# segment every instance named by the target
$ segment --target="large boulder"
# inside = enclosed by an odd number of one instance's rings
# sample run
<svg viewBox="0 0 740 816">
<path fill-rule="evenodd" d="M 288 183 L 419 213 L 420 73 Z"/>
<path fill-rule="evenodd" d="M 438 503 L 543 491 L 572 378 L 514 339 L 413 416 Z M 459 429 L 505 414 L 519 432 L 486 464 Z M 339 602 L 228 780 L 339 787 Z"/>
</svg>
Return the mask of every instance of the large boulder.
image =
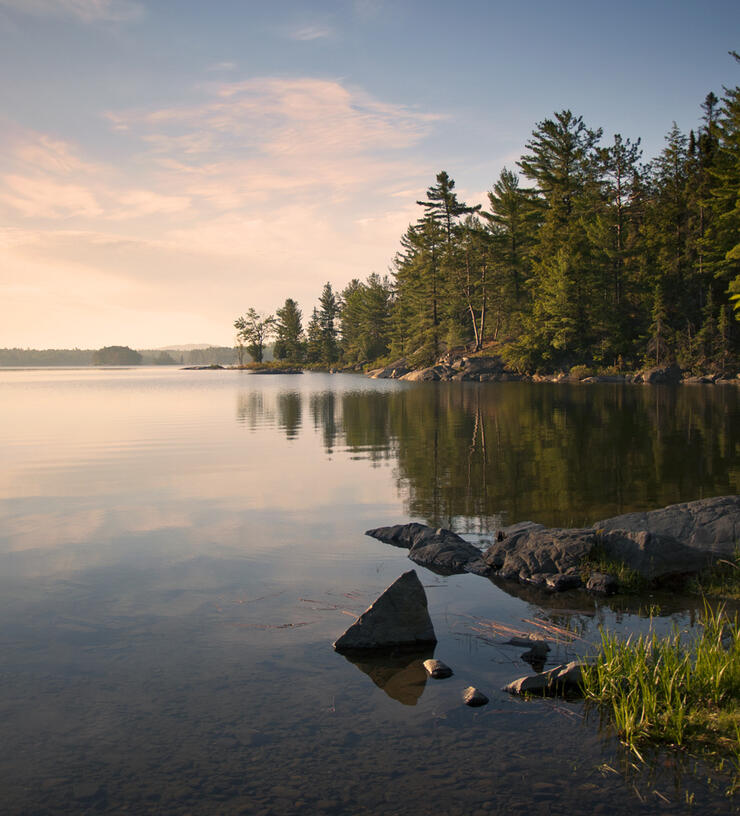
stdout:
<svg viewBox="0 0 740 816">
<path fill-rule="evenodd" d="M 689 557 L 677 545 L 699 552 L 704 556 L 727 558 L 732 557 L 740 537 L 740 496 L 732 495 L 711 498 L 673 505 L 657 510 L 625 514 L 594 523 L 594 529 L 600 532 L 602 540 L 606 538 L 603 534 L 612 531 L 623 531 L 627 533 L 651 533 L 651 540 L 633 539 L 631 544 L 626 541 L 620 548 L 617 538 L 613 544 L 607 542 L 611 552 L 620 557 L 621 550 L 627 555 L 634 551 L 648 552 L 651 559 L 656 559 L 660 549 L 673 547 L 676 557 Z"/>
<path fill-rule="evenodd" d="M 528 523 L 490 546 L 483 556 L 484 561 L 499 577 L 517 579 L 552 586 L 555 581 L 553 576 L 562 575 L 577 577 L 581 562 L 588 557 L 596 542 L 595 530 L 589 529 L 547 529 Z"/>
<path fill-rule="evenodd" d="M 420 382 L 450 380 L 455 372 L 451 366 L 444 364 L 436 364 L 436 365 L 408 372 L 401 377 L 402 380 Z"/>
<path fill-rule="evenodd" d="M 397 647 L 418 648 L 426 644 L 436 644 L 436 638 L 432 622 L 429 615 L 425 591 L 415 571 L 411 570 L 397 578 L 360 617 L 333 644 L 335 650 L 342 652 L 385 649 Z"/>
<path fill-rule="evenodd" d="M 671 365 L 664 367 L 655 367 L 647 369 L 639 373 L 635 378 L 635 382 L 642 382 L 643 384 L 658 385 L 675 385 L 680 383 L 682 374 L 681 369 L 675 365 Z"/>
<path fill-rule="evenodd" d="M 409 548 L 409 558 L 416 563 L 444 574 L 454 574 L 466 572 L 474 572 L 478 574 L 487 574 L 489 570 L 482 561 L 482 555 L 480 550 L 453 532 L 442 528 L 437 529 L 416 523 L 371 529 L 367 531 L 367 535 L 388 543 Z"/>
</svg>

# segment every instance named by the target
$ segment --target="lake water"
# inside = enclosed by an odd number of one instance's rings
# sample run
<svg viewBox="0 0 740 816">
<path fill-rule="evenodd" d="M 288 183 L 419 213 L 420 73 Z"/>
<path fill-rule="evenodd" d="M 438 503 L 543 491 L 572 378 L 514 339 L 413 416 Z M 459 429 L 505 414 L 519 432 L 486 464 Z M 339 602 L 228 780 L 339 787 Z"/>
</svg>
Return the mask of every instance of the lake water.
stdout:
<svg viewBox="0 0 740 816">
<path fill-rule="evenodd" d="M 419 567 L 439 642 L 434 653 L 456 671 L 450 680 L 427 681 L 418 656 L 398 661 L 354 663 L 332 651 L 331 643 L 410 563 L 405 552 L 362 535 L 369 527 L 416 520 L 452 527 L 478 541 L 502 524 L 528 519 L 556 525 L 582 525 L 621 512 L 740 491 L 740 389 L 452 383 L 413 384 L 320 374 L 258 376 L 238 372 L 159 370 L 0 370 L 0 779 L 3 814 L 423 814 L 726 813 L 737 804 L 725 796 L 726 779 L 692 760 L 660 751 L 645 768 L 631 765 L 608 726 L 577 702 L 521 701 L 499 689 L 530 669 L 486 622 L 534 633 L 553 623 L 573 631 L 549 653 L 552 665 L 588 651 L 601 623 L 625 631 L 647 631 L 649 604 L 661 606 L 655 627 L 689 626 L 700 601 L 665 595 L 643 599 L 643 608 L 567 593 L 557 596 L 468 575 L 443 577 Z M 492 698 L 481 710 L 462 706 L 460 691 L 472 683 Z"/>
</svg>

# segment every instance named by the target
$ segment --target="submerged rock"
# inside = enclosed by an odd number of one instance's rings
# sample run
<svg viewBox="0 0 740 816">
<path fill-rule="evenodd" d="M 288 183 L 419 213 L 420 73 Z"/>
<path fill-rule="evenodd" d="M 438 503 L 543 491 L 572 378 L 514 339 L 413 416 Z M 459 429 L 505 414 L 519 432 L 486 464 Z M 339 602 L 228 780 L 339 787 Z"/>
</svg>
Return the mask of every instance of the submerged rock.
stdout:
<svg viewBox="0 0 740 816">
<path fill-rule="evenodd" d="M 453 670 L 442 661 L 435 659 L 428 659 L 424 661 L 423 665 L 429 675 L 433 678 L 440 679 L 449 677 L 453 675 Z"/>
<path fill-rule="evenodd" d="M 342 652 L 358 650 L 386 649 L 396 647 L 418 647 L 424 644 L 437 643 L 432 622 L 429 616 L 425 591 L 415 571 L 411 570 L 397 578 L 360 617 L 333 644 L 335 650 Z"/>
<path fill-rule="evenodd" d="M 489 698 L 473 686 L 469 686 L 462 692 L 462 699 L 465 705 L 472 707 L 479 707 L 485 705 L 489 702 Z"/>
</svg>

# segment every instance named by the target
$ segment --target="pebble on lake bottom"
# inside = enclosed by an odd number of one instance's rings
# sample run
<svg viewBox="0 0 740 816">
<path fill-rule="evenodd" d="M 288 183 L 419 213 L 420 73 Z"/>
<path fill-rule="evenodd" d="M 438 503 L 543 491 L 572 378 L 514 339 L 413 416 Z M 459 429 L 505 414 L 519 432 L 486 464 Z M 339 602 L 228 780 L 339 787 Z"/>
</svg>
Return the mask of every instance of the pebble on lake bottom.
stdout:
<svg viewBox="0 0 740 816">
<path fill-rule="evenodd" d="M 462 699 L 465 704 L 472 707 L 477 707 L 485 705 L 489 702 L 489 698 L 473 686 L 468 686 L 463 692 Z"/>
</svg>

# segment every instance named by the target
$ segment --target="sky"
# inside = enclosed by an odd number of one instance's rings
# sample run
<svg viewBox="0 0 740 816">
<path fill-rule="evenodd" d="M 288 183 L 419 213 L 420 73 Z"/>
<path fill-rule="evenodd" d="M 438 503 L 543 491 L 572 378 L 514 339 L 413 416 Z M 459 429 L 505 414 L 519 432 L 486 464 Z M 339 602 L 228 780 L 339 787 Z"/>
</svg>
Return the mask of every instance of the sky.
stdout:
<svg viewBox="0 0 740 816">
<path fill-rule="evenodd" d="M 597 0 L 470 0 L 456 4 L 425 0 L 89 0 L 0 0 L 0 347 L 93 348 L 115 344 L 147 349 L 188 342 L 233 345 L 233 321 L 250 307 L 271 314 L 289 297 L 298 301 L 306 322 L 327 280 L 339 291 L 352 279 L 388 273 L 402 233 L 422 214 L 416 203 L 443 169 L 454 179 L 461 200 L 482 204 L 504 166 L 513 169 L 537 122 L 568 108 L 610 140 L 615 132 L 642 141 L 645 161 L 657 155 L 674 120 L 684 132 L 697 127 L 705 94 L 740 84 L 740 67 L 726 52 L 740 49 L 740 4 L 735 0 L 623 0 L 618 4 Z"/>
</svg>

